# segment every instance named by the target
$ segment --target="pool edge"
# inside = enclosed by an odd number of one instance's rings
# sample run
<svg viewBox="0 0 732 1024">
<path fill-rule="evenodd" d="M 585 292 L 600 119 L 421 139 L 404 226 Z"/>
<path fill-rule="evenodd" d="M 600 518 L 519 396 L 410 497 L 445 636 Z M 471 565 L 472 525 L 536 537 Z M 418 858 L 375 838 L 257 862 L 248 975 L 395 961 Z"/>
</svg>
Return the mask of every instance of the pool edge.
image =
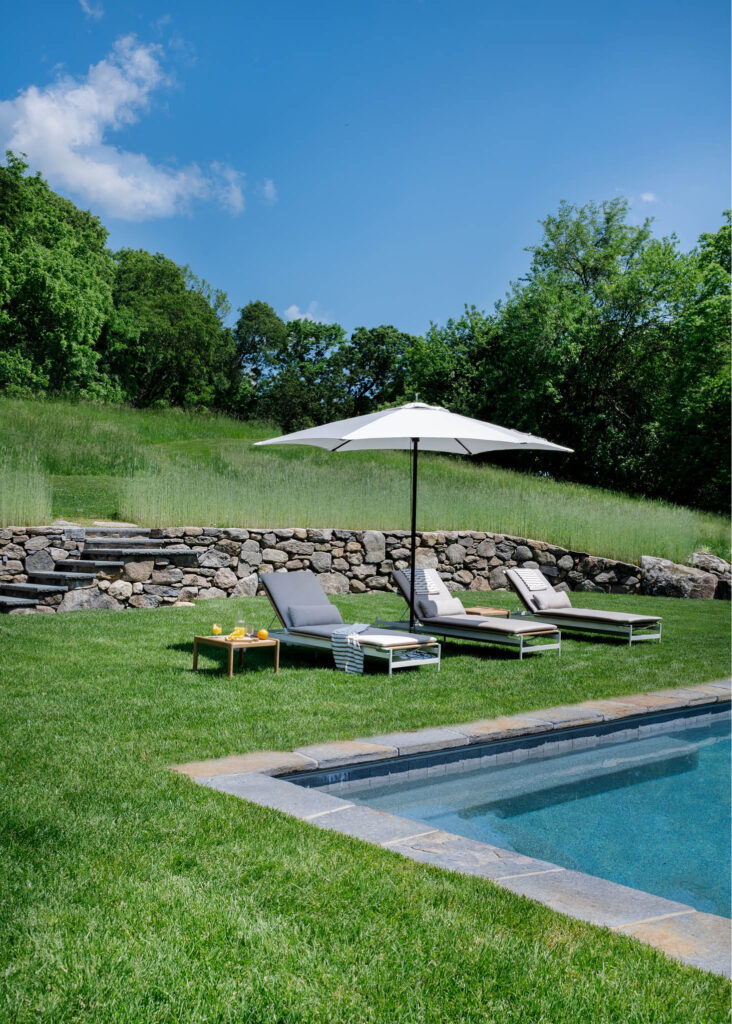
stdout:
<svg viewBox="0 0 732 1024">
<path fill-rule="evenodd" d="M 721 680 L 703 684 L 591 701 L 469 723 L 301 747 L 291 752 L 261 751 L 170 767 L 200 784 L 291 815 L 316 826 L 370 842 L 421 863 L 484 878 L 564 914 L 638 939 L 684 963 L 723 976 L 730 977 L 730 920 L 649 893 L 472 840 L 365 807 L 292 781 L 292 777 L 439 751 L 544 735 L 678 711 L 730 702 L 731 680 Z"/>
</svg>

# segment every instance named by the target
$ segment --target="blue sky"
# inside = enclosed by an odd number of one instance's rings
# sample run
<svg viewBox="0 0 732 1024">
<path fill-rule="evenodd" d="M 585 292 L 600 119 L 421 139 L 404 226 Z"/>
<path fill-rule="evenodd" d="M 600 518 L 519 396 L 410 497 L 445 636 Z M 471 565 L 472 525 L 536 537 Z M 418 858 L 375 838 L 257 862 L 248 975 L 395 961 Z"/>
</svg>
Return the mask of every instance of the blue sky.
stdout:
<svg viewBox="0 0 732 1024">
<path fill-rule="evenodd" d="M 111 231 L 109 244 L 159 250 L 227 292 L 235 310 L 253 298 L 270 302 L 279 313 L 337 320 L 348 329 L 387 322 L 416 333 L 460 313 L 465 302 L 488 308 L 529 265 L 525 247 L 539 238 L 538 221 L 565 199 L 577 203 L 626 195 L 636 220 L 652 214 L 658 234 L 676 233 L 686 248 L 705 230 L 715 230 L 729 201 L 729 15 L 723 0 L 595 3 L 406 0 L 342 2 L 118 2 L 114 0 L 37 0 L 31 5 L 5 5 L 0 53 L 0 147 L 24 150 L 56 189 L 99 215 Z"/>
</svg>

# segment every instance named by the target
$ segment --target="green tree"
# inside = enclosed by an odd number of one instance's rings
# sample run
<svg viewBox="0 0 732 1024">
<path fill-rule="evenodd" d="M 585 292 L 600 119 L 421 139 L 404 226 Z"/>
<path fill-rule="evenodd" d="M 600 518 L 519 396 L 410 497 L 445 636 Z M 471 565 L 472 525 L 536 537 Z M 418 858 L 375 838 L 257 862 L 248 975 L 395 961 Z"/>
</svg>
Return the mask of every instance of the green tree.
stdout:
<svg viewBox="0 0 732 1024">
<path fill-rule="evenodd" d="M 28 176 L 24 160 L 8 152 L 5 166 L 0 165 L 0 388 L 18 394 L 47 390 L 75 393 L 83 397 L 112 398 L 120 397 L 100 369 L 96 342 L 112 307 L 113 260 L 105 247 L 107 232 L 98 219 L 52 191 L 40 175 Z"/>
<path fill-rule="evenodd" d="M 117 381 L 130 402 L 137 406 L 231 407 L 237 404 L 239 375 L 233 333 L 222 324 L 229 308 L 225 293 L 213 290 L 189 271 L 158 253 L 153 255 L 143 250 L 126 250 L 116 253 L 116 271 L 113 293 L 114 307 L 100 342 L 108 372 Z"/>
</svg>

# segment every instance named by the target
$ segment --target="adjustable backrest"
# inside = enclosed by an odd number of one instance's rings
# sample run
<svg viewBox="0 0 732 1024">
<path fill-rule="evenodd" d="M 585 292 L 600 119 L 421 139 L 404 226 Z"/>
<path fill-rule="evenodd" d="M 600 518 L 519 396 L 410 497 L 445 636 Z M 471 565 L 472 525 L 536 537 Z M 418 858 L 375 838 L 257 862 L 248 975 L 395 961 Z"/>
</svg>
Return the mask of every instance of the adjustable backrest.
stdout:
<svg viewBox="0 0 732 1024">
<path fill-rule="evenodd" d="M 436 570 L 426 570 L 430 575 L 430 594 L 415 592 L 415 614 L 422 619 L 439 613 L 435 611 L 429 612 L 420 609 L 420 603 L 428 601 L 443 603 L 450 602 L 457 606 L 448 614 L 456 614 L 458 610 L 457 605 L 461 605 L 456 595 L 450 592 Z M 392 575 L 394 580 L 408 605 L 410 594 L 410 570 L 395 570 Z"/>
<path fill-rule="evenodd" d="M 285 627 L 292 628 L 293 624 L 288 610 L 292 606 L 304 606 L 333 607 L 314 574 L 308 570 L 283 573 L 269 573 L 262 576 L 261 581 L 280 620 Z"/>
<path fill-rule="evenodd" d="M 545 576 L 538 569 L 512 568 L 505 571 L 511 585 L 529 611 L 538 611 L 539 607 L 534 596 L 537 592 L 545 591 L 551 589 L 551 585 Z"/>
</svg>

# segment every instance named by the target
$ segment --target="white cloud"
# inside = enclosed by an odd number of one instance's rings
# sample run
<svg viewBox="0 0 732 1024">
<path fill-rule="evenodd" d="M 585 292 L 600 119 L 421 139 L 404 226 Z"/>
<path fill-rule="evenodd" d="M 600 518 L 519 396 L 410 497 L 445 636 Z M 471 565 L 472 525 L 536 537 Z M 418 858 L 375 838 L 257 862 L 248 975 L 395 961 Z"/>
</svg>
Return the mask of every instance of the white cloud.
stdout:
<svg viewBox="0 0 732 1024">
<path fill-rule="evenodd" d="M 305 311 L 301 310 L 299 306 L 295 304 L 290 305 L 283 313 L 284 317 L 289 320 L 294 320 L 315 321 L 321 323 L 332 323 L 332 317 L 328 314 L 319 310 L 319 303 L 316 301 L 311 301 Z"/>
<path fill-rule="evenodd" d="M 14 99 L 0 102 L 0 148 L 26 154 L 31 165 L 42 172 L 54 186 L 69 189 L 95 208 L 120 219 L 139 221 L 186 212 L 192 199 L 213 200 L 233 214 L 244 210 L 243 175 L 227 164 L 213 163 L 205 174 L 195 163 L 179 169 L 154 164 L 143 154 L 129 152 L 107 142 L 107 134 L 139 121 L 140 113 L 148 110 L 152 93 L 170 83 L 161 66 L 162 47 L 139 43 L 133 35 L 118 39 L 110 55 L 91 67 L 83 80 L 64 76 L 45 88 L 30 86 Z"/>
<path fill-rule="evenodd" d="M 258 192 L 264 200 L 266 202 L 270 204 L 277 203 L 278 195 L 276 187 L 272 179 L 265 179 L 263 183 L 258 187 Z"/>
<path fill-rule="evenodd" d="M 647 203 L 654 203 L 659 201 L 659 197 L 652 192 L 643 192 L 640 197 L 642 202 Z"/>
<path fill-rule="evenodd" d="M 103 7 L 101 3 L 94 5 L 89 2 L 89 0 L 79 0 L 80 5 L 85 15 L 94 19 L 97 20 L 101 19 L 104 13 Z"/>
</svg>

